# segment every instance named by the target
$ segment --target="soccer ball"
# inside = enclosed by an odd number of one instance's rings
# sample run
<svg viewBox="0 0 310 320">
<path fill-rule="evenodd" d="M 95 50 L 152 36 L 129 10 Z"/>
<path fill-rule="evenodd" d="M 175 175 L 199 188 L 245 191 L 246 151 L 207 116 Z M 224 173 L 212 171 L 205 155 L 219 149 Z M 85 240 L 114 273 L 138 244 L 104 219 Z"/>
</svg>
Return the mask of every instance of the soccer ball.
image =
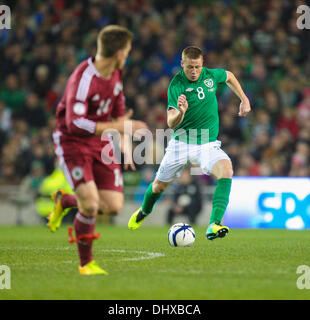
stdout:
<svg viewBox="0 0 310 320">
<path fill-rule="evenodd" d="M 195 240 L 195 232 L 192 227 L 188 224 L 182 223 L 177 223 L 172 226 L 169 230 L 168 235 L 168 241 L 171 246 L 178 247 L 176 246 L 183 247 L 187 247 L 192 246 Z"/>
</svg>

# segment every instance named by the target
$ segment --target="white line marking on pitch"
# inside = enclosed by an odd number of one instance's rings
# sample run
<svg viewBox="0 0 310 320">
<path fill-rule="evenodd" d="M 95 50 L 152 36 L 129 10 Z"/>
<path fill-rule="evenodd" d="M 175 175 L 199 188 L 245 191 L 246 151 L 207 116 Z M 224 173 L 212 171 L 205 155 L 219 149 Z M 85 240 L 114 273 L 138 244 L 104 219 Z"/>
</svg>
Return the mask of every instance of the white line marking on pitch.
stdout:
<svg viewBox="0 0 310 320">
<path fill-rule="evenodd" d="M 166 254 L 156 252 L 140 251 L 135 250 L 113 249 L 102 249 L 96 248 L 95 251 L 110 252 L 128 254 L 133 254 L 137 255 L 135 256 L 131 258 L 126 258 L 116 259 L 119 261 L 135 261 L 151 259 L 157 258 L 166 256 L 164 255 Z M 22 250 L 39 251 L 53 251 L 58 250 L 62 251 L 71 250 L 71 247 L 64 247 L 46 248 L 24 247 L 20 247 L 22 248 L 17 248 Z M 18 266 L 22 265 L 26 262 L 14 262 L 10 264 L 13 265 Z M 34 262 L 31 264 L 42 264 L 42 262 Z M 70 263 L 70 261 L 66 261 L 64 262 L 60 262 L 63 263 Z M 138 255 L 142 255 L 140 256 L 136 256 Z"/>
<path fill-rule="evenodd" d="M 108 252 L 127 253 L 131 253 L 140 254 L 144 256 L 129 258 L 123 258 L 120 260 L 125 261 L 134 261 L 150 259 L 166 256 L 162 253 L 158 253 L 143 251 L 127 250 L 109 249 L 103 249 L 100 251 Z"/>
</svg>

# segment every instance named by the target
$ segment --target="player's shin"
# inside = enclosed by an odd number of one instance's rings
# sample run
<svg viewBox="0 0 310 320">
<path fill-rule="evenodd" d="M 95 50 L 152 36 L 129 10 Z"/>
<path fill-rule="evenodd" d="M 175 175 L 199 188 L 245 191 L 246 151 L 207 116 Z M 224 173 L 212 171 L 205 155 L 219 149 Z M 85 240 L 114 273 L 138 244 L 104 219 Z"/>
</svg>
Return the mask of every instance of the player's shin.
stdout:
<svg viewBox="0 0 310 320">
<path fill-rule="evenodd" d="M 139 213 L 137 217 L 137 222 L 138 222 L 146 216 L 150 214 L 152 211 L 155 204 L 157 200 L 161 197 L 162 193 L 154 193 L 153 190 L 153 183 L 151 183 L 148 187 L 145 193 L 144 198 L 142 205 L 142 209 Z"/>
<path fill-rule="evenodd" d="M 221 223 L 222 220 L 226 209 L 228 204 L 231 187 L 232 179 L 226 178 L 222 178 L 217 181 L 217 185 L 213 196 L 212 203 L 212 211 L 209 224 L 210 223 Z"/>
<path fill-rule="evenodd" d="M 74 222 L 74 227 L 76 238 L 71 242 L 77 242 L 77 244 L 80 260 L 80 265 L 83 266 L 93 260 L 92 253 L 92 244 L 93 240 L 100 236 L 94 234 L 95 225 L 96 217 L 88 217 L 78 212 L 75 217 Z"/>
<path fill-rule="evenodd" d="M 162 192 L 157 193 L 153 192 L 153 183 L 151 183 L 148 187 L 144 195 L 144 198 L 143 203 L 141 208 L 140 208 L 132 214 L 128 222 L 128 228 L 131 230 L 135 230 L 139 228 L 147 216 L 151 213 L 156 202 L 160 197 L 162 193 Z"/>
</svg>

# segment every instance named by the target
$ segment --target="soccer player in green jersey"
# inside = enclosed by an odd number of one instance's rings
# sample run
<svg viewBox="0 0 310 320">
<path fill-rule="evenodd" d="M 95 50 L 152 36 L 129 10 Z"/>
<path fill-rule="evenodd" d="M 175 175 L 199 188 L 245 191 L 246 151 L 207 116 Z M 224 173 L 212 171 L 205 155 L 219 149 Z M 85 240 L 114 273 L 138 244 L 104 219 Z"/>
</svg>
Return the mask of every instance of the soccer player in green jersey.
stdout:
<svg viewBox="0 0 310 320">
<path fill-rule="evenodd" d="M 155 179 L 147 188 L 142 205 L 131 217 L 128 223 L 128 228 L 132 230 L 137 229 L 152 211 L 155 203 L 174 178 L 180 176 L 182 169 L 192 163 L 197 163 L 205 174 L 212 174 L 218 179 L 212 202 L 212 212 L 206 234 L 207 239 L 212 240 L 218 237 L 222 238 L 229 232 L 229 228 L 221 225 L 222 219 L 228 204 L 233 173 L 232 164 L 228 155 L 220 148 L 221 142 L 217 140 L 219 128 L 218 106 L 216 92 L 218 85 L 225 82 L 229 87 L 240 99 L 239 116 L 245 117 L 251 110 L 249 101 L 235 76 L 230 72 L 223 69 L 209 69 L 203 66 L 203 55 L 201 49 L 197 47 L 191 46 L 183 49 L 181 65 L 183 70 L 176 74 L 169 85 L 168 92 L 167 124 L 174 131 L 158 170 Z"/>
</svg>

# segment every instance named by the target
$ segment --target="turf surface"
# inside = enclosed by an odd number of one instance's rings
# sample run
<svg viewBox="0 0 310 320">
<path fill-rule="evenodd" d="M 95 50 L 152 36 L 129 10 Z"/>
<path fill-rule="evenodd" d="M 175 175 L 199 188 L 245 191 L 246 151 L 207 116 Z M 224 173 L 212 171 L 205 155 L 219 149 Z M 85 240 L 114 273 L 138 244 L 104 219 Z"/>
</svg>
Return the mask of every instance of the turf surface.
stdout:
<svg viewBox="0 0 310 320">
<path fill-rule="evenodd" d="M 295 273 L 299 265 L 310 265 L 310 257 L 309 253 L 310 237 L 309 230 L 299 231 L 277 230 L 245 230 L 233 229 L 226 238 L 209 241 L 205 239 L 203 227 L 194 227 L 196 234 L 196 240 L 192 248 L 171 248 L 166 240 L 169 227 L 143 227 L 135 231 L 129 231 L 124 227 L 98 225 L 95 230 L 103 235 L 94 244 L 94 257 L 99 264 L 111 274 L 107 276 L 80 276 L 77 271 L 78 262 L 76 244 L 69 245 L 67 241 L 67 227 L 62 227 L 56 234 L 51 234 L 45 226 L 27 227 L 0 227 L 0 265 L 8 265 L 11 270 L 11 290 L 0 289 L 0 299 L 118 299 L 122 300 L 151 299 L 195 299 L 199 300 L 220 299 L 310 299 L 310 290 L 297 288 L 296 282 L 299 275 Z"/>
</svg>

